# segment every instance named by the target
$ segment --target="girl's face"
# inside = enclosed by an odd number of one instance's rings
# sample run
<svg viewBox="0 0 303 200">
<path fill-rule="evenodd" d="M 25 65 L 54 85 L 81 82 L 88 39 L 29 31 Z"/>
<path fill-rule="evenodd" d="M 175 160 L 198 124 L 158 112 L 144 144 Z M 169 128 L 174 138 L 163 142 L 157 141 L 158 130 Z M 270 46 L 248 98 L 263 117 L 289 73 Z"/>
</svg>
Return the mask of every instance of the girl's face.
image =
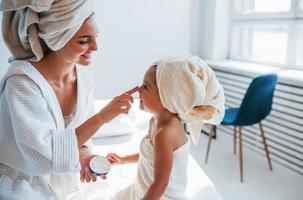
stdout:
<svg viewBox="0 0 303 200">
<path fill-rule="evenodd" d="M 160 99 L 157 86 L 156 83 L 156 70 L 155 66 L 151 66 L 146 72 L 144 76 L 143 84 L 141 85 L 139 89 L 140 99 L 140 109 L 153 113 L 157 112 L 158 110 L 162 108 L 161 100 Z"/>
<path fill-rule="evenodd" d="M 92 52 L 96 51 L 97 49 L 97 44 L 96 40 L 97 34 L 97 28 L 94 19 L 91 17 L 86 20 L 78 31 L 69 41 L 59 52 L 60 56 L 66 60 L 66 61 L 71 63 L 75 63 L 86 66 L 90 64 Z"/>
</svg>

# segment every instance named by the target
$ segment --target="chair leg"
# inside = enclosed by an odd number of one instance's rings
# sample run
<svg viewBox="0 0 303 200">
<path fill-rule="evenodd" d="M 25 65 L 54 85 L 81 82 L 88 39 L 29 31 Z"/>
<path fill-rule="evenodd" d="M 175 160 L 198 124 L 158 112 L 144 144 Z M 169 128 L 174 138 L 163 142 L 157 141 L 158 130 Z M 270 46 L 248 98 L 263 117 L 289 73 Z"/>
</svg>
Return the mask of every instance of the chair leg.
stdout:
<svg viewBox="0 0 303 200">
<path fill-rule="evenodd" d="M 236 154 L 236 144 L 237 132 L 237 128 L 235 125 L 234 130 L 234 134 L 233 138 L 234 142 L 234 150 L 233 148 L 234 152 L 233 150 L 234 154 Z"/>
<path fill-rule="evenodd" d="M 239 156 L 240 160 L 239 158 L 240 162 L 240 180 L 242 184 L 243 181 L 243 155 L 242 140 L 242 129 L 243 128 L 239 127 L 239 152 L 240 150 Z"/>
<path fill-rule="evenodd" d="M 260 130 L 263 143 L 265 152 L 266 154 L 267 159 L 269 166 L 269 168 L 272 172 L 272 167 L 271 160 L 269 154 L 268 147 L 265 136 L 262 124 L 261 123 L 260 121 L 259 126 Z"/>
<path fill-rule="evenodd" d="M 208 143 L 207 150 L 205 158 L 205 165 L 207 163 L 210 149 L 211 145 L 211 143 L 213 135 L 215 128 L 215 126 L 213 125 L 209 125 L 210 127 L 210 131 L 208 139 Z"/>
</svg>

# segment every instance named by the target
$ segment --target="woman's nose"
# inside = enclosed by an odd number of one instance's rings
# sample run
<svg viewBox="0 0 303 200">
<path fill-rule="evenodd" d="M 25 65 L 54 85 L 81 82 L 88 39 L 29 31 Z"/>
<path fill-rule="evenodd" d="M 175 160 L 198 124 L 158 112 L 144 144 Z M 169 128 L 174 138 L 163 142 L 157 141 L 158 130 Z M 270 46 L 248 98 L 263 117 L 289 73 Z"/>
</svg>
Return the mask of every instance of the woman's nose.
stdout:
<svg viewBox="0 0 303 200">
<path fill-rule="evenodd" d="M 98 49 L 98 47 L 96 39 L 94 39 L 91 43 L 90 50 L 93 51 L 97 51 Z"/>
</svg>

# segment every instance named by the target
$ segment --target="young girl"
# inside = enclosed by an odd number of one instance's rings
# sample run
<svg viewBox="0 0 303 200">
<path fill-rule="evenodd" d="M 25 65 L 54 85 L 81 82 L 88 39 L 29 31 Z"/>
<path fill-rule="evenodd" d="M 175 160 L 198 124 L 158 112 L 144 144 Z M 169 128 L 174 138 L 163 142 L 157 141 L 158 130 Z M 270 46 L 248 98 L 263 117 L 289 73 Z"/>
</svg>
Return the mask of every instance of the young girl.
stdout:
<svg viewBox="0 0 303 200">
<path fill-rule="evenodd" d="M 186 199 L 185 192 L 187 180 L 187 164 L 190 148 L 190 144 L 189 139 L 183 128 L 183 123 L 189 123 L 189 127 L 195 142 L 199 135 L 203 123 L 219 124 L 223 118 L 224 112 L 224 96 L 222 87 L 217 80 L 212 70 L 200 59 L 196 57 L 187 57 L 185 58 L 170 58 L 161 60 L 150 67 L 145 74 L 143 84 L 139 89 L 140 99 L 140 108 L 153 114 L 149 124 L 148 134 L 141 141 L 139 154 L 124 156 L 120 156 L 113 153 L 106 155 L 112 164 L 122 164 L 138 162 L 138 169 L 136 182 L 116 194 L 113 199 L 118 200 L 137 200 L 141 199 L 146 200 L 173 200 Z"/>
</svg>

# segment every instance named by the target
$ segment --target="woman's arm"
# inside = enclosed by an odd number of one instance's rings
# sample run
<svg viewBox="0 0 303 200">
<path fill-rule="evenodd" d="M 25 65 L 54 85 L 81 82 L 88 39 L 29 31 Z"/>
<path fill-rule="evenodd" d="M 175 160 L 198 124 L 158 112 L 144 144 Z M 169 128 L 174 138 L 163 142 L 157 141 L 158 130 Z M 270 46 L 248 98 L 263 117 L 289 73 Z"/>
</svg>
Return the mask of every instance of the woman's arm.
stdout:
<svg viewBox="0 0 303 200">
<path fill-rule="evenodd" d="M 90 118 L 82 124 L 75 130 L 78 143 L 78 148 L 82 147 L 85 142 L 91 137 L 92 137 L 95 132 L 104 124 L 105 124 L 105 121 L 99 113 Z"/>
<path fill-rule="evenodd" d="M 161 198 L 166 189 L 168 184 L 173 162 L 173 154 L 174 148 L 173 141 L 169 134 L 165 133 L 165 130 L 163 130 L 159 132 L 155 135 L 153 147 L 154 147 L 154 180 L 153 182 L 148 189 L 144 197 L 143 196 L 143 200 L 157 200 Z"/>
<path fill-rule="evenodd" d="M 131 108 L 131 103 L 133 103 L 133 98 L 131 95 L 137 91 L 138 91 L 138 87 L 136 87 L 132 89 L 119 96 L 115 97 L 112 101 L 99 112 L 90 118 L 77 128 L 76 129 L 76 135 L 78 143 L 78 145 L 79 149 L 89 138 L 93 136 L 100 127 L 104 124 L 111 121 L 111 120 L 117 116 L 122 113 L 126 114 L 128 113 L 130 108 Z"/>
</svg>

